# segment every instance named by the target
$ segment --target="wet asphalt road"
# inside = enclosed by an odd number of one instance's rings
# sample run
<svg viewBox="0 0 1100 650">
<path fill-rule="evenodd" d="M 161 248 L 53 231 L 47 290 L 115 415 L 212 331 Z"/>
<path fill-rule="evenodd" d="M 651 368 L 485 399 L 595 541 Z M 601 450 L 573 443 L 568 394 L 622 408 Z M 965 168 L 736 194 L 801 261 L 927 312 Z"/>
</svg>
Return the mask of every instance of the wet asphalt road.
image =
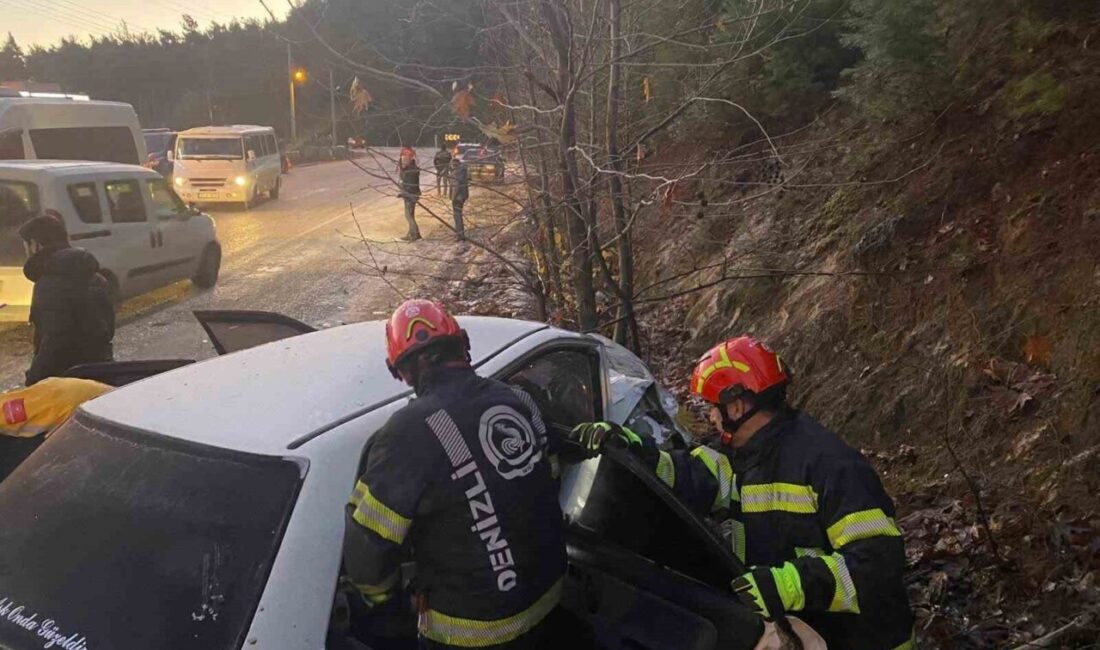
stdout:
<svg viewBox="0 0 1100 650">
<path fill-rule="evenodd" d="M 281 313 L 321 328 L 351 321 L 383 318 L 400 298 L 383 280 L 360 273 L 350 251 L 360 251 L 359 230 L 371 241 L 393 242 L 406 232 L 401 203 L 392 180 L 398 149 L 382 149 L 377 157 L 365 157 L 355 161 L 370 173 L 348 162 L 336 162 L 296 168 L 285 178 L 280 200 L 262 202 L 247 212 L 213 208 L 207 211 L 214 217 L 224 256 L 219 281 L 214 290 L 200 291 L 187 280 L 128 300 L 121 308 L 115 342 L 116 360 L 184 358 L 201 359 L 216 354 L 191 312 L 197 309 L 255 309 Z M 0 329 L 0 389 L 20 384 L 31 354 L 29 327 L 22 325 Z M 431 248 L 441 256 L 453 247 L 440 226 L 422 217 L 418 221 L 427 241 L 413 246 Z M 420 151 L 421 167 L 428 168 L 432 151 Z M 425 172 L 421 181 L 425 188 L 435 178 Z M 389 246 L 394 251 L 408 250 L 407 244 Z"/>
</svg>

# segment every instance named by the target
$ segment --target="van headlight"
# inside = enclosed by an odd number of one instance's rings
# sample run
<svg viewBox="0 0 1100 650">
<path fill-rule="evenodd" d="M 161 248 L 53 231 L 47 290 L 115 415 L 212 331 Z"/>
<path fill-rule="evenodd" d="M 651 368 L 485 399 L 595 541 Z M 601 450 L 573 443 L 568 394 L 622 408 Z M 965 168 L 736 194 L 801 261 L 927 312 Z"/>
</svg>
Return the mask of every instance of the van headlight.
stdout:
<svg viewBox="0 0 1100 650">
<path fill-rule="evenodd" d="M 174 180 L 175 185 L 178 186 L 182 187 L 183 186 L 185 182 L 184 178 L 180 177 L 175 177 Z"/>
<path fill-rule="evenodd" d="M 244 176 L 238 176 L 233 180 L 237 186 L 244 187 L 248 184 L 248 178 Z"/>
</svg>

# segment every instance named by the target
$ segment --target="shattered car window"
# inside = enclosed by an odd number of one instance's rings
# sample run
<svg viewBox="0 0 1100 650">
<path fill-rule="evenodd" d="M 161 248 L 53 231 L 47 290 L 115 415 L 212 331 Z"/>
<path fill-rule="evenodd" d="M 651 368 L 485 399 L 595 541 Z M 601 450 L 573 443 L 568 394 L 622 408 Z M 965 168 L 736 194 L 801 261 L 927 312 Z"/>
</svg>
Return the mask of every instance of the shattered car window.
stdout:
<svg viewBox="0 0 1100 650">
<path fill-rule="evenodd" d="M 241 647 L 291 511 L 300 483 L 300 466 L 287 460 L 228 451 L 124 429 L 79 416 L 58 430 L 0 486 L 0 647 L 12 650 L 37 650 L 44 647 L 138 649 L 225 649 Z"/>
<path fill-rule="evenodd" d="M 652 436 L 659 444 L 670 443 L 675 433 L 684 441 L 690 441 L 692 436 L 678 423 L 679 405 L 671 393 L 660 384 L 642 361 L 628 349 L 606 337 L 595 335 L 604 345 L 605 357 L 608 363 L 611 404 L 609 418 L 632 429 L 640 434 Z"/>
</svg>

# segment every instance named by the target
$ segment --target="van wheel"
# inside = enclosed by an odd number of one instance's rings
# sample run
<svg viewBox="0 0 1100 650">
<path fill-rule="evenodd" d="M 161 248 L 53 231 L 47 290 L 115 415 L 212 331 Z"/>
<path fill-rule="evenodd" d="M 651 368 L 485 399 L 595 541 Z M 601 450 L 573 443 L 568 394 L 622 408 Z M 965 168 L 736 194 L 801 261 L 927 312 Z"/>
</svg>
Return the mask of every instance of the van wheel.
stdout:
<svg viewBox="0 0 1100 650">
<path fill-rule="evenodd" d="M 270 199 L 275 200 L 279 198 L 281 189 L 281 179 L 277 179 L 275 184 L 268 194 Z"/>
<path fill-rule="evenodd" d="M 192 281 L 196 286 L 202 289 L 208 289 L 213 288 L 216 284 L 219 276 L 221 259 L 221 250 L 219 246 L 215 244 L 211 244 L 204 251 L 199 268 L 195 276 L 193 276 Z"/>
</svg>

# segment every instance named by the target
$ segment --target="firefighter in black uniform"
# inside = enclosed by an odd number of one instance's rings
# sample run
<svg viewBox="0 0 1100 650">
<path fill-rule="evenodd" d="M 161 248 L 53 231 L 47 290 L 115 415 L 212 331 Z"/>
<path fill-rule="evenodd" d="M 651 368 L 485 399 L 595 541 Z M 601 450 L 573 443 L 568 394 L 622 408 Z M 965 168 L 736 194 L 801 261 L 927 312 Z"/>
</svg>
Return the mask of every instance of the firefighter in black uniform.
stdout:
<svg viewBox="0 0 1100 650">
<path fill-rule="evenodd" d="M 721 435 L 715 448 L 699 447 L 690 452 L 666 452 L 627 429 L 606 423 L 583 424 L 574 429 L 573 437 L 594 453 L 606 443 L 624 444 L 652 466 L 658 475 L 682 500 L 699 513 L 718 520 L 736 555 L 752 570 L 733 582 L 733 590 L 766 619 L 793 612 L 822 636 L 831 648 L 850 650 L 910 650 L 914 648 L 913 619 L 903 581 L 905 558 L 902 536 L 896 524 L 894 506 L 867 459 L 817 422 L 786 405 L 786 388 L 791 378 L 774 351 L 750 337 L 739 337 L 716 346 L 700 359 L 692 376 L 691 391 L 711 406 L 710 419 Z"/>
<path fill-rule="evenodd" d="M 386 325 L 388 364 L 393 374 L 413 387 L 417 397 L 393 416 L 371 441 L 366 453 L 366 467 L 346 508 L 345 568 L 349 578 L 366 600 L 375 604 L 387 601 L 398 587 L 400 562 L 410 553 L 417 564 L 416 584 L 421 648 L 542 648 L 547 626 L 544 622 L 559 600 L 566 563 L 562 515 L 548 457 L 547 429 L 533 400 L 523 391 L 476 375 L 470 364 L 468 337 L 453 317 L 435 302 L 413 299 L 400 306 Z"/>
</svg>

